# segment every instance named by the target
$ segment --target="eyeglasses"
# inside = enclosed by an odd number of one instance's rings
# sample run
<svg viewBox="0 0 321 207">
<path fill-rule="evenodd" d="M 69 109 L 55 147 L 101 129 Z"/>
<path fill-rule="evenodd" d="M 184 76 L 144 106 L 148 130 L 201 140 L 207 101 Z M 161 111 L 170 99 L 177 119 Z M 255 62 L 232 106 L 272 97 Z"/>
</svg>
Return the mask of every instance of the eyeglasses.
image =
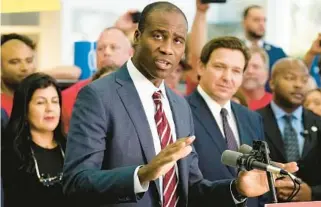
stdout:
<svg viewBox="0 0 321 207">
<path fill-rule="evenodd" d="M 38 178 L 40 182 L 41 183 L 45 186 L 48 187 L 53 186 L 57 184 L 61 184 L 61 182 L 63 174 L 62 172 L 57 175 L 52 177 L 49 175 L 40 174 L 38 164 L 35 155 L 34 150 L 30 147 L 33 160 L 34 160 L 36 172 Z M 59 145 L 61 153 L 63 158 L 65 157 L 64 153 L 60 145 Z"/>
</svg>

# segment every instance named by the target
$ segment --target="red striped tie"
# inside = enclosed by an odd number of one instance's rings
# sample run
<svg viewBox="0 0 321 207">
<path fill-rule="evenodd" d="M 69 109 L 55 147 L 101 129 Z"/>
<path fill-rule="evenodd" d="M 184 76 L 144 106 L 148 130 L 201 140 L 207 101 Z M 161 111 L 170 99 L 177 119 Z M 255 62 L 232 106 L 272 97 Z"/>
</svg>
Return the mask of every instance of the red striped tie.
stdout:
<svg viewBox="0 0 321 207">
<path fill-rule="evenodd" d="M 164 112 L 161 100 L 161 91 L 157 91 L 152 96 L 156 107 L 156 111 L 155 116 L 154 116 L 157 128 L 158 134 L 160 138 L 161 142 L 161 149 L 163 149 L 168 145 L 174 142 L 173 141 L 173 140 L 169 123 Z M 176 173 L 175 166 L 173 166 L 165 175 L 163 178 L 163 207 L 174 207 L 177 205 L 179 198 L 177 193 L 178 181 Z"/>
</svg>

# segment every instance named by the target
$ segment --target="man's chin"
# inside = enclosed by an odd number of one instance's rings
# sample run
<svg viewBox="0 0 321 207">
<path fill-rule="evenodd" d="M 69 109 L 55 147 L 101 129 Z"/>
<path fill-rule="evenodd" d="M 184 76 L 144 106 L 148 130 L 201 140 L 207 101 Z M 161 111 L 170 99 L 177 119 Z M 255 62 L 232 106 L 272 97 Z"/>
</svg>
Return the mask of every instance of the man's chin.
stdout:
<svg viewBox="0 0 321 207">
<path fill-rule="evenodd" d="M 258 88 L 259 88 L 259 84 L 255 83 L 246 83 L 242 85 L 242 88 L 246 90 L 254 90 Z"/>
<path fill-rule="evenodd" d="M 261 39 L 265 36 L 265 33 L 260 33 L 262 34 L 255 32 L 248 32 L 250 36 L 254 39 L 260 40 Z"/>
</svg>

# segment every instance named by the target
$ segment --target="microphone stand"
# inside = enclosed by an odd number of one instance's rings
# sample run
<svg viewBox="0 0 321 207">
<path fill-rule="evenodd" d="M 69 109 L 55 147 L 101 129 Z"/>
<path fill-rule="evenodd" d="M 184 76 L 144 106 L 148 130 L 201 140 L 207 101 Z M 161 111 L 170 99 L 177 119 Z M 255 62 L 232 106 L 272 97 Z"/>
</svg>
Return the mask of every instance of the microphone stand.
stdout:
<svg viewBox="0 0 321 207">
<path fill-rule="evenodd" d="M 273 203 L 278 203 L 278 201 L 276 193 L 275 184 L 273 176 L 273 173 L 269 172 L 266 172 L 270 191 L 271 194 L 270 194 L 272 202 Z M 262 153 L 263 153 L 263 160 L 265 164 L 269 164 L 270 165 L 269 149 L 266 142 L 264 142 L 264 149 Z"/>
</svg>

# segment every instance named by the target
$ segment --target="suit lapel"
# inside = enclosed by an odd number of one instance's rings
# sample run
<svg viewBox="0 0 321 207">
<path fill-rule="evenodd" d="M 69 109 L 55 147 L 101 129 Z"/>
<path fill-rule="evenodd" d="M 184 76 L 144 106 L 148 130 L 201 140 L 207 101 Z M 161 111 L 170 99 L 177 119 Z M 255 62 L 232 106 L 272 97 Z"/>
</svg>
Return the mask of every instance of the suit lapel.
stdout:
<svg viewBox="0 0 321 207">
<path fill-rule="evenodd" d="M 264 113 L 265 113 L 264 118 L 264 122 L 265 122 L 264 126 L 264 130 L 267 135 L 266 139 L 269 139 L 271 143 L 272 143 L 282 156 L 283 159 L 286 160 L 285 150 L 283 141 L 281 133 L 277 124 L 277 122 L 273 112 L 270 105 L 269 105 L 265 108 Z"/>
<path fill-rule="evenodd" d="M 240 110 L 238 105 L 233 102 L 231 102 L 231 104 L 232 110 L 236 120 L 236 122 L 238 129 L 240 141 L 240 145 L 245 144 L 252 146 L 252 139 L 246 134 L 244 129 L 246 128 L 246 123 L 247 122 L 243 121 L 242 114 Z"/>
<path fill-rule="evenodd" d="M 134 84 L 132 80 L 129 75 L 127 67 L 123 66 L 118 72 L 116 76 L 116 81 L 122 86 L 116 90 L 131 120 L 135 127 L 141 147 L 144 155 L 146 159 L 146 163 L 149 163 L 155 156 L 155 150 L 151 132 L 144 109 Z M 160 192 L 159 187 L 159 182 L 156 181 L 155 183 L 157 187 L 158 193 Z"/>
<path fill-rule="evenodd" d="M 223 151 L 227 150 L 227 146 L 225 138 L 224 138 L 218 125 L 209 108 L 204 100 L 198 92 L 199 91 L 195 91 L 191 97 L 191 106 L 195 108 L 193 114 L 203 126 L 217 147 L 221 155 L 223 153 Z M 227 166 L 226 166 L 233 176 L 237 176 L 234 168 Z"/>
<path fill-rule="evenodd" d="M 317 143 L 317 131 L 313 130 L 316 129 L 317 129 L 315 125 L 314 127 L 314 121 L 312 117 L 313 116 L 309 116 L 308 111 L 304 109 L 303 110 L 303 117 L 304 129 L 305 131 L 303 135 L 305 139 L 302 155 L 302 160 L 306 156 Z"/>
</svg>

